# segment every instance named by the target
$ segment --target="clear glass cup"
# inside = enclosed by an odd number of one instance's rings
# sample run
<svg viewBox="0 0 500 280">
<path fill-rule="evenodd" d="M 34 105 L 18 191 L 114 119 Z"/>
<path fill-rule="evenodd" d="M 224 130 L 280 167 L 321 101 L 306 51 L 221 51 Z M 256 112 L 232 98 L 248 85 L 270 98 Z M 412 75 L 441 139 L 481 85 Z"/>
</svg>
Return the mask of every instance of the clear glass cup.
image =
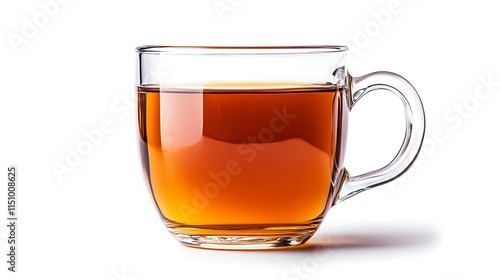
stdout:
<svg viewBox="0 0 500 280">
<path fill-rule="evenodd" d="M 177 240 L 188 246 L 221 249 L 262 249 L 287 247 L 303 244 L 315 233 L 329 209 L 334 205 L 364 191 L 392 180 L 406 171 L 420 151 L 425 129 L 424 110 L 418 94 L 408 81 L 396 74 L 388 72 L 375 72 L 359 77 L 350 76 L 345 65 L 347 46 L 300 46 L 220 47 L 184 46 L 142 46 L 137 48 L 138 58 L 138 111 L 139 141 L 143 167 L 152 197 L 165 224 Z M 405 107 L 406 133 L 400 149 L 392 161 L 382 168 L 361 175 L 350 176 L 344 166 L 349 111 L 364 95 L 377 90 L 385 90 L 399 97 Z"/>
</svg>

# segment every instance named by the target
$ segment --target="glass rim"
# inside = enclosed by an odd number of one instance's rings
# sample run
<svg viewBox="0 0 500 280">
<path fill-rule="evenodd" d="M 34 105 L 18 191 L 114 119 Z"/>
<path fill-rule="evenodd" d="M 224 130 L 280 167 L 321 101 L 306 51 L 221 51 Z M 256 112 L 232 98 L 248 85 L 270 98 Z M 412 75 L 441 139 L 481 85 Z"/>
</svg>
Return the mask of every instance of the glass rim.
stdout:
<svg viewBox="0 0 500 280">
<path fill-rule="evenodd" d="M 136 52 L 140 54 L 186 54 L 197 55 L 220 54 L 224 55 L 227 54 L 244 55 L 281 54 L 300 54 L 323 53 L 329 53 L 344 52 L 348 51 L 348 47 L 340 45 L 299 45 L 277 46 L 255 45 L 257 46 L 205 46 L 159 45 L 144 45 L 136 47 Z"/>
</svg>

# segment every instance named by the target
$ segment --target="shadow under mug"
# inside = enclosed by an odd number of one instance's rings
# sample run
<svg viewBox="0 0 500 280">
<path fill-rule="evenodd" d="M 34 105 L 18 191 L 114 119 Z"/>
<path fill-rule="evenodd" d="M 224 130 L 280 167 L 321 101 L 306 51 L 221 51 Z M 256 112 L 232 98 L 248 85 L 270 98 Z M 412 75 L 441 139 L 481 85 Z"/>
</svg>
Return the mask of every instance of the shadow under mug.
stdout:
<svg viewBox="0 0 500 280">
<path fill-rule="evenodd" d="M 388 72 L 375 72 L 359 77 L 349 76 L 345 63 L 348 47 L 336 46 L 238 47 L 162 46 L 142 46 L 137 48 L 138 58 L 138 110 L 139 140 L 143 168 L 157 209 L 168 229 L 181 243 L 195 247 L 223 249 L 262 249 L 295 246 L 304 243 L 315 233 L 329 209 L 334 205 L 364 191 L 389 181 L 404 173 L 418 154 L 424 136 L 425 122 L 424 110 L 418 94 L 408 81 L 396 74 Z M 382 168 L 357 176 L 350 176 L 344 166 L 349 111 L 365 94 L 381 90 L 391 92 L 401 100 L 405 108 L 406 132 L 400 149 L 392 161 Z"/>
</svg>

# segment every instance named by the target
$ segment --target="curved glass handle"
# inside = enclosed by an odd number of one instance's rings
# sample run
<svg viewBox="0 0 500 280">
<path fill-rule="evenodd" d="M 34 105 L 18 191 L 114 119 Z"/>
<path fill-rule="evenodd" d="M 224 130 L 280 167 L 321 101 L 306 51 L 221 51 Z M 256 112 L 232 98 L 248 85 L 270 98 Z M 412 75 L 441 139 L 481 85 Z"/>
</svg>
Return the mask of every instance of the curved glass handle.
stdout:
<svg viewBox="0 0 500 280">
<path fill-rule="evenodd" d="M 400 149 L 392 161 L 382 168 L 357 176 L 351 176 L 346 172 L 344 182 L 339 194 L 337 202 L 341 202 L 362 192 L 395 179 L 404 173 L 414 161 L 420 150 L 425 132 L 425 116 L 422 103 L 418 94 L 411 84 L 405 79 L 397 74 L 389 72 L 375 72 L 359 77 L 349 77 L 351 80 L 350 109 L 364 96 L 370 92 L 378 90 L 385 90 L 390 92 L 401 99 L 404 106 L 406 121 L 406 130 L 404 139 Z"/>
</svg>

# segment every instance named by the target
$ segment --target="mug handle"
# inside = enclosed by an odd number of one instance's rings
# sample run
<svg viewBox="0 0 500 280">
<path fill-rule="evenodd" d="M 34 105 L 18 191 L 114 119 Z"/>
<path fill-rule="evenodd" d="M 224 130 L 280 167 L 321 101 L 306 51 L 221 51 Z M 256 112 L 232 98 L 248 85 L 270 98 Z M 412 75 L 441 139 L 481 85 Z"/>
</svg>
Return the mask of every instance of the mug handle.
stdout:
<svg viewBox="0 0 500 280">
<path fill-rule="evenodd" d="M 400 176 L 411 166 L 418 154 L 422 144 L 425 131 L 425 118 L 424 109 L 420 97 L 414 88 L 406 79 L 399 75 L 391 72 L 379 71 L 381 72 L 375 72 L 359 77 L 347 76 L 350 81 L 350 90 L 348 96 L 349 110 L 364 96 L 371 91 L 384 90 L 390 92 L 399 98 L 403 102 L 406 121 L 406 128 L 404 140 L 398 152 L 392 161 L 382 168 L 356 176 L 350 176 L 346 170 L 343 176 L 343 184 L 338 195 L 337 204 L 362 192 L 388 182 Z"/>
</svg>

